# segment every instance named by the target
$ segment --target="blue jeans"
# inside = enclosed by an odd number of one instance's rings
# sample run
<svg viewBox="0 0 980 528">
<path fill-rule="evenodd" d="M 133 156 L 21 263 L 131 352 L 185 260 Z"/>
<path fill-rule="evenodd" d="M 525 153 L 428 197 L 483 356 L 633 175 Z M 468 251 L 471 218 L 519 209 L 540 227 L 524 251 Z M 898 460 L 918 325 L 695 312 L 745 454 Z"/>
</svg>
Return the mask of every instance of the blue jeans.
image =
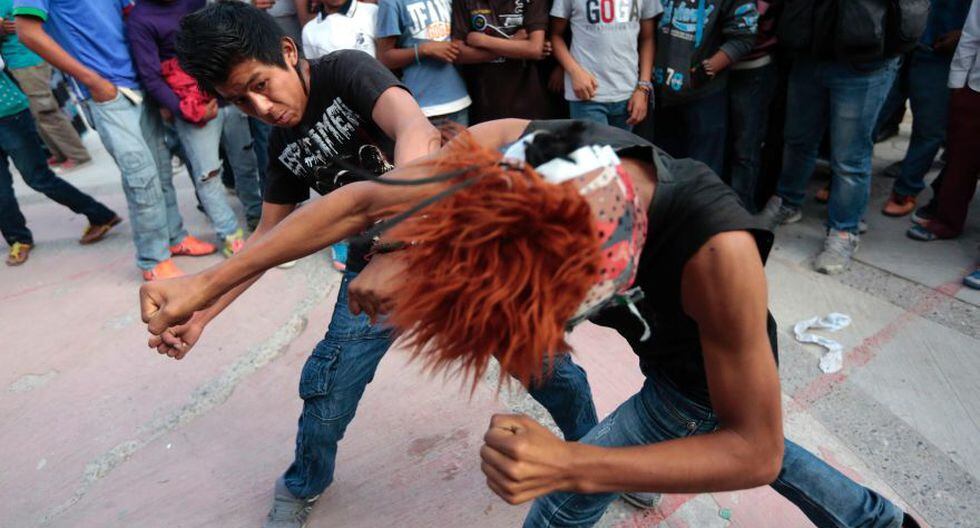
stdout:
<svg viewBox="0 0 980 528">
<path fill-rule="evenodd" d="M 908 67 L 912 52 L 910 52 L 898 57 L 899 64 L 894 79 L 876 122 L 874 134 L 875 138 L 884 130 L 888 128 L 898 128 L 905 115 L 908 92 Z"/>
<path fill-rule="evenodd" d="M 719 89 L 696 100 L 669 106 L 659 105 L 655 114 L 654 142 L 674 158 L 691 158 L 706 164 L 718 175 L 724 175 L 728 120 L 728 95 L 726 89 Z"/>
<path fill-rule="evenodd" d="M 813 172 L 819 145 L 828 124 L 830 135 L 830 163 L 832 171 L 832 183 L 828 213 L 830 228 L 857 234 L 859 222 L 866 210 L 869 197 L 873 147 L 873 133 L 879 113 L 894 79 L 897 68 L 897 59 L 886 60 L 859 69 L 845 62 L 821 61 L 802 56 L 794 62 L 789 78 L 787 112 L 784 132 L 785 143 L 782 169 L 776 192 L 789 206 L 799 207 L 804 200 L 807 182 Z"/>
<path fill-rule="evenodd" d="M 770 105 L 775 92 L 777 80 L 776 63 L 771 63 L 757 68 L 740 70 L 734 68 L 729 74 L 729 105 L 732 134 L 732 155 L 729 178 L 730 184 L 750 213 L 757 213 L 756 192 L 761 158 L 762 146 L 767 133 Z"/>
<path fill-rule="evenodd" d="M 268 146 L 272 127 L 269 125 L 253 117 L 248 117 L 249 128 L 253 138 L 254 144 L 254 151 L 258 166 L 260 190 L 264 190 L 267 169 L 269 164 Z"/>
<path fill-rule="evenodd" d="M 786 440 L 782 470 L 772 487 L 800 508 L 815 525 L 821 528 L 863 527 L 868 528 L 900 528 L 904 512 L 876 493 L 855 483 L 794 443 Z M 645 382 L 640 391 L 620 406 L 582 439 L 583 443 L 611 447 L 643 445 L 712 432 L 718 427 L 718 418 L 711 409 L 694 402 L 679 392 L 667 381 L 653 373 Z M 589 494 L 553 493 L 535 500 L 524 524 L 525 528 L 589 527 L 594 525 L 608 506 L 619 495 L 615 493 Z"/>
<path fill-rule="evenodd" d="M 156 264 L 170 258 L 169 247 L 182 241 L 188 234 L 183 227 L 172 179 L 171 155 L 165 144 L 163 123 L 157 108 L 145 99 L 139 106 L 133 103 L 120 92 L 113 100 L 102 103 L 85 101 L 94 125 L 105 147 L 116 163 L 121 173 L 123 188 L 127 201 L 137 255 L 137 266 L 144 270 L 152 269 Z"/>
<path fill-rule="evenodd" d="M 302 370 L 299 393 L 304 402 L 302 414 L 299 419 L 294 461 L 284 474 L 285 484 L 293 495 L 304 498 L 318 495 L 332 483 L 338 444 L 355 414 L 357 406 L 367 384 L 372 381 L 378 364 L 393 342 L 391 333 L 380 325 L 371 325 L 367 315 L 354 316 L 348 308 L 348 284 L 357 274 L 346 271 L 339 290 L 332 318 L 324 339 L 317 344 Z M 569 440 L 576 440 L 598 422 L 585 372 L 565 356 L 554 365 L 554 373 L 550 381 L 531 390 L 531 394 L 549 410 L 557 408 L 552 414 Z"/>
<path fill-rule="evenodd" d="M 238 220 L 227 199 L 224 186 L 221 181 L 222 164 L 218 154 L 224 119 L 220 115 L 200 127 L 177 117 L 174 121 L 174 126 L 188 161 L 187 166 L 200 202 L 221 240 L 235 233 L 239 228 Z"/>
<path fill-rule="evenodd" d="M 569 101 L 570 117 L 574 119 L 587 120 L 622 129 L 628 131 L 632 131 L 632 125 L 626 124 L 630 114 L 627 109 L 628 104 L 628 100 L 617 102 L 573 101 Z"/>
<path fill-rule="evenodd" d="M 33 237 L 19 208 L 12 186 L 12 175 L 8 166 L 8 155 L 29 187 L 78 214 L 86 216 L 91 224 L 106 224 L 116 216 L 114 212 L 54 174 L 46 162 L 46 156 L 29 109 L 0 119 L 0 232 L 9 245 L 18 242 L 33 245 Z"/>
<path fill-rule="evenodd" d="M 245 210 L 245 217 L 251 222 L 257 222 L 261 216 L 262 200 L 262 193 L 264 178 L 260 173 L 259 157 L 256 150 L 258 146 L 252 135 L 249 118 L 237 108 L 230 104 L 220 109 L 219 115 L 223 121 L 221 140 L 234 176 L 236 193 Z M 264 157 L 267 163 L 267 152 Z M 267 142 L 263 150 L 268 148 Z"/>
<path fill-rule="evenodd" d="M 916 196 L 925 188 L 924 177 L 929 170 L 940 148 L 945 141 L 946 135 L 950 91 L 946 85 L 950 69 L 951 57 L 917 49 L 909 59 L 908 85 L 910 106 L 913 116 L 911 139 L 905 157 L 902 162 L 900 173 L 894 184 L 893 192 L 905 196 Z"/>
</svg>

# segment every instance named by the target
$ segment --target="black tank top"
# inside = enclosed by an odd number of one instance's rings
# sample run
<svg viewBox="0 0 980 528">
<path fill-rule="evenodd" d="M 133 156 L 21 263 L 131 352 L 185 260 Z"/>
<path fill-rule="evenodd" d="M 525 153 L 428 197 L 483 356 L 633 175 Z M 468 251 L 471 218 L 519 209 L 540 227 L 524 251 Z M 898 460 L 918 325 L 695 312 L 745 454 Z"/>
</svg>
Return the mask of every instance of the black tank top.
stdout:
<svg viewBox="0 0 980 528">
<path fill-rule="evenodd" d="M 595 323 L 613 328 L 626 338 L 641 361 L 641 367 L 646 375 L 656 373 L 665 378 L 684 394 L 702 404 L 710 405 L 699 333 L 697 323 L 683 311 L 681 299 L 681 277 L 684 265 L 712 236 L 729 231 L 749 231 L 754 237 L 764 263 L 773 244 L 773 234 L 744 209 L 734 192 L 704 164 L 690 159 L 674 159 L 644 139 L 616 128 L 589 123 L 583 136 L 583 143 L 612 146 L 620 156 L 653 162 L 657 170 L 657 183 L 648 214 L 649 226 L 635 285 L 643 290 L 644 298 L 636 304 L 653 334 L 646 341 L 641 341 L 645 328 L 643 322 L 626 307 L 618 306 L 604 310 L 592 319 Z M 528 133 L 538 130 L 555 130 L 569 125 L 571 121 L 535 121 L 527 128 Z M 773 353 L 777 355 L 776 324 L 769 313 L 768 331 Z"/>
</svg>

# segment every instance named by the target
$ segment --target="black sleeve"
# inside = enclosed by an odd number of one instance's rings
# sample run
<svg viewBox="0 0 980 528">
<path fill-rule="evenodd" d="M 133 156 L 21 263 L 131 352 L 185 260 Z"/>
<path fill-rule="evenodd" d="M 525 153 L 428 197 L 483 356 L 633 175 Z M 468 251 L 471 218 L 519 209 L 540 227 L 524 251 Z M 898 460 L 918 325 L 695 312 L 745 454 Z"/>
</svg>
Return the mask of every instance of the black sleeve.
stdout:
<svg viewBox="0 0 980 528">
<path fill-rule="evenodd" d="M 269 161 L 263 198 L 265 202 L 277 204 L 298 204 L 308 199 L 310 195 L 310 187 L 289 170 L 281 160 L 286 144 L 285 132 L 281 129 L 275 129 L 270 138 L 268 154 Z"/>
<path fill-rule="evenodd" d="M 393 86 L 408 90 L 390 70 L 369 54 L 358 50 L 339 50 L 325 57 L 322 68 L 318 68 L 319 82 L 326 84 L 335 84 L 338 88 L 337 93 L 343 100 L 351 104 L 354 111 L 371 122 L 374 106 L 382 93 Z"/>
</svg>

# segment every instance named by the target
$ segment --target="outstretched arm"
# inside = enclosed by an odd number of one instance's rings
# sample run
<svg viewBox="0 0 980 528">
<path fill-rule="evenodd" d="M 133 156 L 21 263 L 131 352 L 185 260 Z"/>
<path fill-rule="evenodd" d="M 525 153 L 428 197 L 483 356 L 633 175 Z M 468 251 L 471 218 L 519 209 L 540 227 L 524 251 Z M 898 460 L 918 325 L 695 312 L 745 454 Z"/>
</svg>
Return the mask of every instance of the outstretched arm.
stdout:
<svg viewBox="0 0 980 528">
<path fill-rule="evenodd" d="M 394 206 L 423 198 L 434 192 L 435 185 L 411 186 L 395 189 L 389 186 L 372 182 L 359 182 L 342 187 L 294 212 L 268 233 L 229 259 L 197 274 L 175 279 L 145 283 L 140 290 L 142 317 L 152 335 L 159 335 L 172 325 L 184 323 L 194 312 L 211 306 L 225 294 L 274 266 L 306 256 L 366 229 L 388 209 Z M 389 173 L 395 177 L 418 177 L 419 169 L 414 165 Z"/>
<path fill-rule="evenodd" d="M 158 335 L 152 335 L 148 341 L 148 346 L 155 349 L 161 354 L 180 360 L 194 347 L 201 336 L 206 326 L 246 290 L 260 278 L 262 274 L 258 274 L 243 282 L 220 297 L 211 305 L 194 313 L 187 322 L 169 328 L 164 332 Z M 256 229 L 246 241 L 245 247 L 255 243 L 270 232 L 275 226 L 293 212 L 296 204 L 277 204 L 264 202 L 260 222 Z"/>
<path fill-rule="evenodd" d="M 223 302 L 222 296 L 273 266 L 303 257 L 363 231 L 398 205 L 417 202 L 439 191 L 444 184 L 411 185 L 394 188 L 390 185 L 373 182 L 358 182 L 343 187 L 293 212 L 267 233 L 255 240 L 250 239 L 243 250 L 229 259 L 200 273 L 175 279 L 156 281 L 144 284 L 140 291 L 142 317 L 152 335 L 160 335 L 169 327 L 185 322 L 196 311 L 211 307 L 206 313 L 214 312 Z M 517 139 L 527 125 L 526 120 L 510 119 L 483 123 L 472 128 L 470 134 L 481 145 L 494 149 Z M 386 178 L 411 180 L 429 176 L 427 161 L 438 154 L 434 153 L 402 166 L 387 174 Z"/>
</svg>

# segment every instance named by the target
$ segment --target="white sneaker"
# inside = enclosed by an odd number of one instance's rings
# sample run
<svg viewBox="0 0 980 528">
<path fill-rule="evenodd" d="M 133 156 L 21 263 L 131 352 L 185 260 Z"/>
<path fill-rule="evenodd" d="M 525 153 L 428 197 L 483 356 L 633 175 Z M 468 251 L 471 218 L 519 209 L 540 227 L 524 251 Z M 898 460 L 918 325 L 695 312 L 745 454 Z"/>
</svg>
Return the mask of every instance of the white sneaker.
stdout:
<svg viewBox="0 0 980 528">
<path fill-rule="evenodd" d="M 859 236 L 848 232 L 831 229 L 825 239 L 824 250 L 816 257 L 814 267 L 818 272 L 830 275 L 841 273 L 847 269 L 853 256 L 857 251 L 859 244 Z"/>
</svg>

